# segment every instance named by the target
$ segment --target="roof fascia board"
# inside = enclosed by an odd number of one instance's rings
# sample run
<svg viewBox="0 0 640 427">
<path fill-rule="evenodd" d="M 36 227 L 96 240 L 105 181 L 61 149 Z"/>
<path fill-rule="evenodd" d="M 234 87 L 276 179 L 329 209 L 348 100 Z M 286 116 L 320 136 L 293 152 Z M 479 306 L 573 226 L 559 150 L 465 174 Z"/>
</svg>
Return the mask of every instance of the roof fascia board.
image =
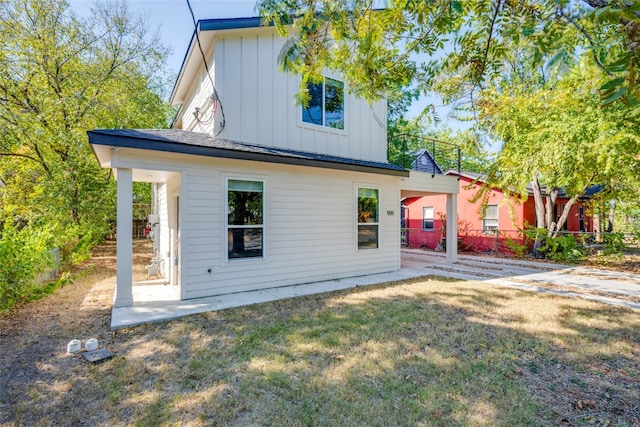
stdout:
<svg viewBox="0 0 640 427">
<path fill-rule="evenodd" d="M 231 18 L 198 20 L 197 27 L 192 34 L 191 40 L 182 62 L 178 76 L 174 84 L 169 101 L 170 105 L 174 105 L 178 87 L 181 85 L 185 72 L 186 66 L 189 59 L 193 54 L 197 47 L 197 40 L 196 35 L 206 31 L 216 31 L 233 30 L 255 28 L 263 27 L 261 17 L 249 17 L 245 18 Z"/>
<path fill-rule="evenodd" d="M 209 19 L 201 20 L 198 22 L 200 31 L 217 31 L 239 29 L 254 28 L 263 26 L 261 17 L 246 17 L 242 18 Z"/>
<path fill-rule="evenodd" d="M 181 83 L 183 79 L 188 59 L 192 54 L 197 45 L 196 36 L 195 38 L 196 31 L 194 31 L 188 48 L 183 59 L 180 69 L 172 90 L 171 95 L 169 99 L 169 104 L 173 106 L 175 101 L 177 90 Z"/>
<path fill-rule="evenodd" d="M 403 177 L 409 176 L 409 172 L 405 170 L 388 169 L 371 166 L 292 157 L 273 155 L 275 154 L 256 153 L 193 145 L 181 144 L 169 141 L 159 141 L 148 139 L 135 139 L 136 143 L 132 143 L 132 137 L 113 135 L 106 135 L 89 131 L 90 144 L 103 145 L 126 148 L 140 149 L 172 153 L 177 153 L 210 157 L 252 161 L 283 164 L 339 170 L 389 175 Z"/>
</svg>

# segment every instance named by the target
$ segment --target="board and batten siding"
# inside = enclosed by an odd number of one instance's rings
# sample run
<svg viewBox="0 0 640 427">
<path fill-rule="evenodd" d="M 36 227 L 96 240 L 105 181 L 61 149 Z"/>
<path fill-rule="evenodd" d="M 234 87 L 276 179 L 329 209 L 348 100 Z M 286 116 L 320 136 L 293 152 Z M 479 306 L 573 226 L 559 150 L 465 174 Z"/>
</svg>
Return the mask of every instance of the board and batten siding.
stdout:
<svg viewBox="0 0 640 427">
<path fill-rule="evenodd" d="M 191 168 L 183 173 L 185 193 L 181 195 L 184 211 L 182 218 L 184 251 L 181 268 L 183 298 L 192 298 L 363 275 L 398 270 L 400 266 L 399 250 L 399 224 L 397 215 L 387 215 L 388 210 L 396 211 L 399 205 L 398 178 L 386 176 L 291 166 L 258 164 L 254 162 L 224 161 L 212 159 L 210 168 Z M 264 257 L 227 260 L 226 197 L 226 183 L 228 178 L 264 181 Z M 380 189 L 380 248 L 371 250 L 357 250 L 357 186 Z"/>
<path fill-rule="evenodd" d="M 277 59 L 284 42 L 270 26 L 250 30 L 222 32 L 216 35 L 211 56 L 211 74 L 224 109 L 226 125 L 219 137 L 236 141 L 373 161 L 387 162 L 386 131 L 386 103 L 381 101 L 371 104 L 348 93 L 345 86 L 345 131 L 303 123 L 301 119 L 301 107 L 295 104 L 295 96 L 299 89 L 300 76 L 280 72 Z M 191 84 L 189 100 L 183 107 L 182 118 L 182 129 L 216 134 L 220 128 L 221 113 L 220 110 L 214 124 L 202 125 L 197 123 L 193 113 L 196 107 L 203 108 L 212 92 L 211 84 L 203 68 L 197 80 Z M 340 80 L 340 76 L 329 74 L 328 76 Z M 203 115 L 207 117 L 208 111 L 203 111 Z"/>
</svg>

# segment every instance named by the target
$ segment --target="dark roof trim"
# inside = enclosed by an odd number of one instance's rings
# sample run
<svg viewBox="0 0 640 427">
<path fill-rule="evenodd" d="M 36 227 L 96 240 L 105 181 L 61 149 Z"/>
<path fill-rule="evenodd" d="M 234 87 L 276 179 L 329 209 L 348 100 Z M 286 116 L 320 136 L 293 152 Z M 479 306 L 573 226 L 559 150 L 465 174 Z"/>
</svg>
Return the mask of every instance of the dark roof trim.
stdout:
<svg viewBox="0 0 640 427">
<path fill-rule="evenodd" d="M 259 17 L 243 17 L 241 18 L 233 18 L 211 19 L 206 19 L 198 21 L 198 24 L 200 31 L 215 31 L 237 29 L 255 28 L 262 26 L 262 19 Z"/>
<path fill-rule="evenodd" d="M 409 171 L 389 163 L 373 162 L 342 157 L 248 144 L 211 137 L 207 135 L 193 132 L 178 130 L 96 130 L 88 132 L 90 144 L 185 154 L 231 159 L 283 164 L 386 175 L 408 177 Z"/>
</svg>

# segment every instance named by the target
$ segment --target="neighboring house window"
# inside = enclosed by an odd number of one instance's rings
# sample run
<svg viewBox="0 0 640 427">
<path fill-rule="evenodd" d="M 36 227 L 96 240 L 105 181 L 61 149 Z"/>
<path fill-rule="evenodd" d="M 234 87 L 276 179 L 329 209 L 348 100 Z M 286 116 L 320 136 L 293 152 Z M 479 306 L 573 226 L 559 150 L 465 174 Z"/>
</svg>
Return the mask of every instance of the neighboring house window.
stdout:
<svg viewBox="0 0 640 427">
<path fill-rule="evenodd" d="M 228 241 L 228 259 L 259 257 L 263 256 L 263 182 L 228 179 L 227 215 Z"/>
<path fill-rule="evenodd" d="M 330 78 L 325 77 L 321 83 L 309 83 L 307 87 L 310 96 L 309 105 L 302 108 L 302 122 L 344 130 L 344 83 Z"/>
<path fill-rule="evenodd" d="M 483 219 L 483 232 L 488 233 L 498 232 L 498 205 L 488 205 L 486 208 Z"/>
<path fill-rule="evenodd" d="M 357 219 L 358 225 L 358 249 L 373 249 L 378 248 L 379 222 L 379 189 L 358 188 L 358 215 Z"/>
<path fill-rule="evenodd" d="M 580 205 L 578 210 L 578 214 L 579 230 L 580 231 L 582 232 L 585 231 L 584 214 L 584 206 L 582 205 Z"/>
<path fill-rule="evenodd" d="M 560 206 L 560 210 L 556 217 L 556 221 L 557 221 L 561 218 L 560 217 L 564 211 L 566 204 L 561 204 Z M 569 216 L 568 216 L 563 225 L 562 230 L 567 231 L 568 229 Z"/>
<path fill-rule="evenodd" d="M 423 207 L 423 227 L 422 225 L 423 230 L 432 231 L 434 228 L 434 207 Z"/>
</svg>

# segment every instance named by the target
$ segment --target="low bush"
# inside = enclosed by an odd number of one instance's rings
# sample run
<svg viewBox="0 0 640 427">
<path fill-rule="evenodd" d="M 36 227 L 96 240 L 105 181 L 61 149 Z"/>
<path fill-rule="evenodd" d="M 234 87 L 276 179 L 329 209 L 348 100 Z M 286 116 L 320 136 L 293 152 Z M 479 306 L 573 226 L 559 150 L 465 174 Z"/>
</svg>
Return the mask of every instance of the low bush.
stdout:
<svg viewBox="0 0 640 427">
<path fill-rule="evenodd" d="M 8 311 L 14 304 L 39 298 L 70 282 L 69 270 L 71 266 L 81 263 L 90 257 L 92 248 L 102 240 L 106 229 L 98 225 L 85 231 L 80 227 L 73 227 L 32 225 L 20 228 L 10 224 L 6 224 L 0 236 L 0 311 Z"/>
<path fill-rule="evenodd" d="M 576 263 L 586 259 L 588 255 L 588 251 L 583 242 L 579 241 L 571 234 L 562 235 L 555 237 L 548 236 L 546 229 L 532 229 L 524 231 L 527 239 L 534 241 L 538 238 L 537 254 L 534 247 L 534 255 L 539 255 L 545 258 L 560 262 Z"/>
<path fill-rule="evenodd" d="M 566 234 L 554 238 L 546 236 L 543 244 L 540 250 L 549 258 L 555 261 L 575 263 L 586 259 L 588 254 L 587 248 L 576 240 L 572 234 Z"/>
<path fill-rule="evenodd" d="M 53 252 L 50 250 L 53 237 L 47 228 L 25 228 L 18 230 L 11 225 L 5 225 L 0 240 L 0 310 L 6 311 L 17 302 L 27 300 L 39 285 L 37 276 L 48 270 L 55 268 Z"/>
<path fill-rule="evenodd" d="M 616 233 L 607 233 L 603 235 L 603 241 L 604 245 L 603 252 L 604 255 L 622 255 L 627 248 L 623 238 L 625 238 L 623 233 L 618 232 Z"/>
<path fill-rule="evenodd" d="M 526 242 L 522 242 L 518 240 L 514 239 L 510 237 L 504 238 L 503 245 L 505 246 L 508 253 L 517 258 L 523 258 L 528 249 Z"/>
</svg>

